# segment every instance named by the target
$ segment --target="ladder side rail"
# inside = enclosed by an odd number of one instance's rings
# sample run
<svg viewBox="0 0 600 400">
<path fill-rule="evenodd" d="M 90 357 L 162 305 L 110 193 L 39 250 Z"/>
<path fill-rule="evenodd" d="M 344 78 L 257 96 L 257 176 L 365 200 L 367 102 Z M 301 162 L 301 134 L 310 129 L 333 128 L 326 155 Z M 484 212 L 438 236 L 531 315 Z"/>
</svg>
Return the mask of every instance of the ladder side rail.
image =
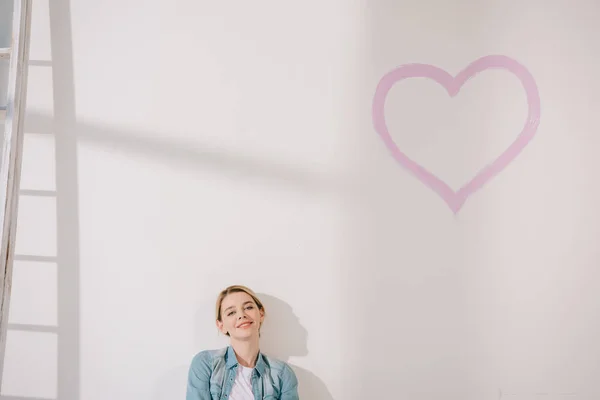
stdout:
<svg viewBox="0 0 600 400">
<path fill-rule="evenodd" d="M 12 40 L 10 64 L 8 82 L 7 105 L 0 169 L 0 236 L 0 388 L 2 384 L 3 372 L 12 279 L 12 272 L 17 219 L 18 203 L 23 146 L 25 108 L 26 104 L 31 15 L 31 0 L 15 0 L 13 12 Z"/>
</svg>

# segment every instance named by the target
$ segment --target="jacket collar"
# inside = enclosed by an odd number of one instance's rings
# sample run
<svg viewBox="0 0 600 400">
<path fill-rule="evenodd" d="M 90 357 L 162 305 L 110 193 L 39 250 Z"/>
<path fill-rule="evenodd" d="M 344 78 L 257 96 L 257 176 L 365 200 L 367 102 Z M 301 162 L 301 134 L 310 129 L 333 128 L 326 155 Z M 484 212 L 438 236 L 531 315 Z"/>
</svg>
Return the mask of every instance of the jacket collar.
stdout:
<svg viewBox="0 0 600 400">
<path fill-rule="evenodd" d="M 238 365 L 238 362 L 234 351 L 232 347 L 228 346 L 226 354 L 226 365 L 228 369 L 230 369 Z M 267 366 L 264 355 L 259 351 L 256 363 L 255 368 L 260 375 L 264 375 Z"/>
</svg>

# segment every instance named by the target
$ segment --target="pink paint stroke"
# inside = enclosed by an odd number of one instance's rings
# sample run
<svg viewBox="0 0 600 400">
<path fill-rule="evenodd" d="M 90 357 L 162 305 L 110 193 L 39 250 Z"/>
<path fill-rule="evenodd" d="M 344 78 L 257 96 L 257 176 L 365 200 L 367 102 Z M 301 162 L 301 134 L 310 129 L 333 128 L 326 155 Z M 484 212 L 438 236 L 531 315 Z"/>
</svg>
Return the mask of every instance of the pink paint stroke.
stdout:
<svg viewBox="0 0 600 400">
<path fill-rule="evenodd" d="M 412 173 L 422 182 L 440 195 L 455 214 L 461 209 L 469 196 L 478 190 L 513 161 L 535 135 L 540 121 L 540 99 L 536 83 L 533 77 L 524 66 L 509 57 L 498 55 L 491 55 L 479 59 L 470 64 L 455 77 L 435 66 L 424 64 L 410 64 L 401 66 L 385 75 L 379 82 L 374 96 L 372 114 L 375 128 L 394 157 L 401 165 Z M 470 181 L 455 192 L 445 182 L 411 159 L 400 150 L 390 135 L 385 120 L 385 103 L 388 93 L 395 83 L 408 78 L 429 78 L 443 86 L 451 97 L 456 96 L 467 81 L 484 70 L 498 68 L 507 70 L 514 74 L 521 82 L 526 93 L 528 105 L 528 116 L 522 130 L 513 143 L 495 160 L 477 173 Z"/>
</svg>

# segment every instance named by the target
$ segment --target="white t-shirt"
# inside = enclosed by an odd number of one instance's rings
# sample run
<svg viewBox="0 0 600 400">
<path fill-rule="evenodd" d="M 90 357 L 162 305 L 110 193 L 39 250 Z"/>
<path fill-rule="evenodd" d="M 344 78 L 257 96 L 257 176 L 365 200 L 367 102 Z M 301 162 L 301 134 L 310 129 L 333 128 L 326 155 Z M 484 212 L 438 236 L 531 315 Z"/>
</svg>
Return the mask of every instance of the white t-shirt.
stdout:
<svg viewBox="0 0 600 400">
<path fill-rule="evenodd" d="M 252 387 L 252 378 L 253 368 L 244 367 L 238 364 L 236 376 L 229 398 L 231 400 L 255 400 L 254 397 Z"/>
</svg>

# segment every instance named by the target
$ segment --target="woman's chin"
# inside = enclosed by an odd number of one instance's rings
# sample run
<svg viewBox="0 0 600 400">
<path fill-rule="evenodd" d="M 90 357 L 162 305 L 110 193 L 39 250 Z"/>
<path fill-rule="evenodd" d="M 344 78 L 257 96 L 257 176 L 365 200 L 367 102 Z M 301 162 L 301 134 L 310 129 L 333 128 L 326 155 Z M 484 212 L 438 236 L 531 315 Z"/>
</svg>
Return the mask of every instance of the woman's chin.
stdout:
<svg viewBox="0 0 600 400">
<path fill-rule="evenodd" d="M 235 336 L 233 337 L 237 340 L 246 340 L 251 339 L 255 337 L 258 337 L 258 332 L 256 332 L 252 330 L 250 330 L 246 331 L 236 332 Z"/>
</svg>

